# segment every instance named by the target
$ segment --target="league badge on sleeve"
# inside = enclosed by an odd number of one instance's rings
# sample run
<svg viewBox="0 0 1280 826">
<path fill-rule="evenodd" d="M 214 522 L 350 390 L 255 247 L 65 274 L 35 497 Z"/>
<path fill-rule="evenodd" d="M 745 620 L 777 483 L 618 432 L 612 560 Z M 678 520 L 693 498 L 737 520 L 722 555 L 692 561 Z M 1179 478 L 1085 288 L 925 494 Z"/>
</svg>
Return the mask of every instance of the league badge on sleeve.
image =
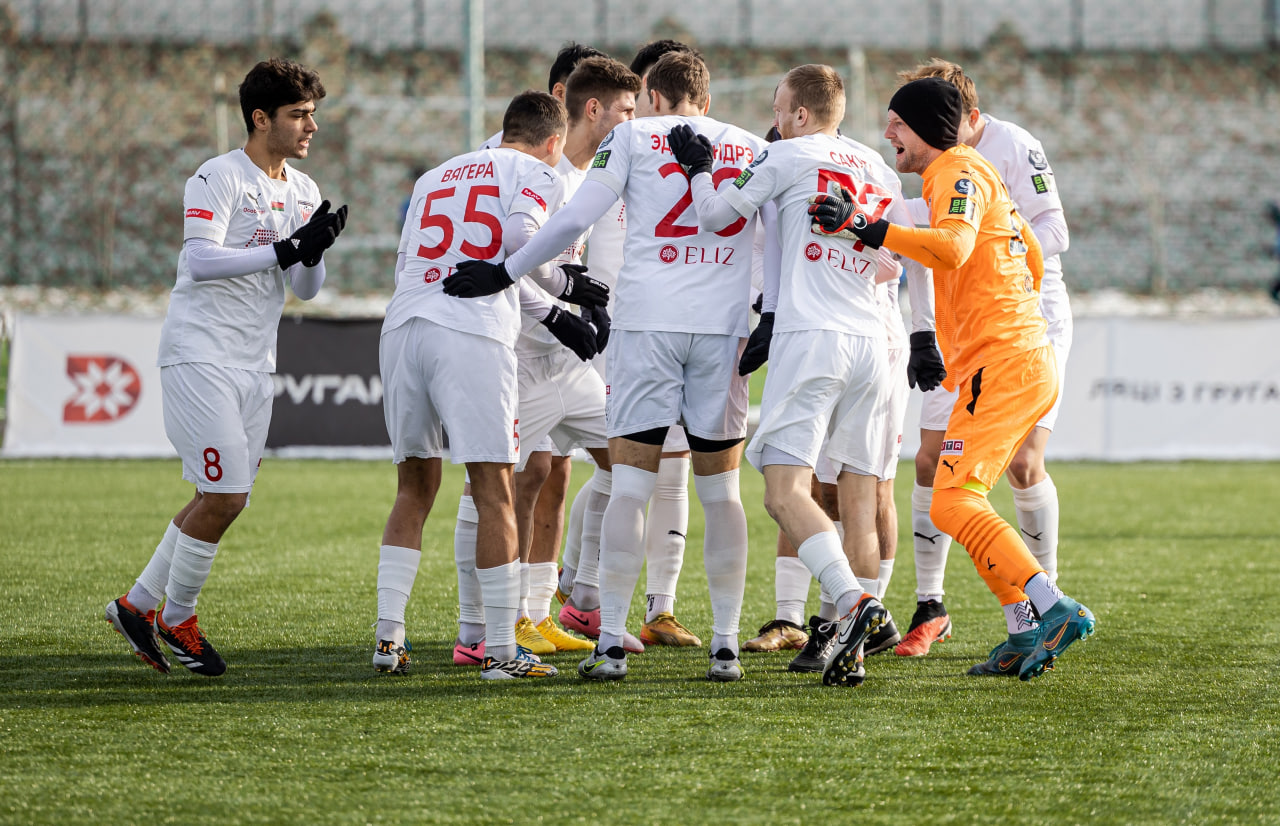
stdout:
<svg viewBox="0 0 1280 826">
<path fill-rule="evenodd" d="M 1033 148 L 1028 151 L 1028 161 L 1031 166 L 1038 170 L 1044 170 L 1048 168 L 1048 163 L 1046 158 L 1042 151 Z"/>
</svg>

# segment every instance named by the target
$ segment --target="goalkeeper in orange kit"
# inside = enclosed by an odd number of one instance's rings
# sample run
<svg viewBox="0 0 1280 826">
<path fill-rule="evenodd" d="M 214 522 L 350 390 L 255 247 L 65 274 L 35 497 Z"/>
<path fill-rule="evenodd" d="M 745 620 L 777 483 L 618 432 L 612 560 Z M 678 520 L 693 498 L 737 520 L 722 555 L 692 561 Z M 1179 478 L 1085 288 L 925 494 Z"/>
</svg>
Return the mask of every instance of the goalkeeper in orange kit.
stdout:
<svg viewBox="0 0 1280 826">
<path fill-rule="evenodd" d="M 1039 244 L 1016 210 L 998 173 L 977 151 L 957 142 L 963 109 L 958 88 L 940 78 L 923 78 L 903 85 L 890 100 L 885 136 L 895 148 L 897 171 L 920 173 L 931 226 L 919 228 L 896 225 L 861 212 L 848 190 L 811 198 L 815 232 L 851 234 L 872 247 L 882 246 L 934 269 L 937 339 L 949 374 L 943 384 L 961 391 L 948 422 L 937 472 L 930 515 L 935 525 L 962 543 L 1009 618 L 1010 636 L 968 673 L 1014 675 L 1025 681 L 1042 674 L 1069 645 L 1092 634 L 1096 623 L 1091 611 L 1059 590 L 1034 558 L 1014 528 L 998 516 L 986 496 L 1009 465 L 1019 445 L 1056 400 L 1058 385 L 1055 355 L 1046 337 L 1046 323 L 1037 310 L 1043 265 Z"/>
</svg>

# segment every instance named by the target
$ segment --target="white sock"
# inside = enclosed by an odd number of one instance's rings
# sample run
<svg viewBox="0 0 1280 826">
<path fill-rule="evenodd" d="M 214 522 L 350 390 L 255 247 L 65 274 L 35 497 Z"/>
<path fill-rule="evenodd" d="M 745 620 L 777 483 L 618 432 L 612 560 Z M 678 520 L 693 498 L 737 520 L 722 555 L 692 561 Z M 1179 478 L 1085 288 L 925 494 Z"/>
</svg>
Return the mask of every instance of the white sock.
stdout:
<svg viewBox="0 0 1280 826">
<path fill-rule="evenodd" d="M 775 557 L 775 595 L 777 607 L 775 618 L 787 621 L 802 627 L 805 621 L 804 610 L 812 578 L 804 563 L 798 557 Z"/>
<path fill-rule="evenodd" d="M 205 542 L 180 533 L 175 545 L 165 590 L 166 600 L 162 615 L 163 623 L 170 627 L 180 624 L 193 615 L 199 594 L 208 578 L 219 544 Z"/>
<path fill-rule="evenodd" d="M 943 589 L 947 559 L 952 538 L 934 526 L 929 515 L 933 490 L 918 484 L 914 485 L 911 499 L 913 540 L 917 584 L 916 593 L 918 597 L 940 598 L 945 593 Z"/>
<path fill-rule="evenodd" d="M 739 643 L 737 635 L 725 635 L 716 633 L 712 636 L 709 650 L 713 654 L 725 648 L 730 649 L 735 655 L 739 655 Z"/>
<path fill-rule="evenodd" d="M 797 550 L 798 555 L 808 569 L 819 581 L 827 593 L 831 594 L 838 615 L 843 616 L 861 595 L 862 589 L 850 568 L 837 534 L 833 531 L 817 533 L 803 542 Z"/>
<path fill-rule="evenodd" d="M 649 502 L 646 524 L 645 542 L 646 576 L 646 595 L 655 594 L 674 596 L 684 557 L 689 515 L 688 479 L 691 461 L 684 457 L 668 457 L 660 460 L 655 486 Z"/>
<path fill-rule="evenodd" d="M 546 619 L 550 613 L 550 604 L 555 592 L 557 581 L 557 565 L 553 561 L 543 563 L 531 563 L 525 566 L 529 573 L 528 615 L 532 622 L 536 625 Z"/>
<path fill-rule="evenodd" d="M 455 528 L 454 551 L 458 582 L 459 624 L 484 626 L 485 618 L 480 584 L 476 574 L 476 551 L 478 527 L 478 514 L 471 496 L 464 495 L 460 498 Z M 471 645 L 479 640 L 466 640 L 460 633 L 459 639 Z"/>
<path fill-rule="evenodd" d="M 175 548 L 180 531 L 179 527 L 170 520 L 167 525 L 164 535 L 155 549 L 151 558 L 127 595 L 127 601 L 138 610 L 145 614 L 156 609 L 164 595 Z"/>
<path fill-rule="evenodd" d="M 1045 573 L 1037 573 L 1023 586 L 1023 590 L 1039 615 L 1043 617 L 1065 594 L 1052 582 Z"/>
<path fill-rule="evenodd" d="M 377 583 L 378 619 L 375 635 L 378 639 L 389 639 L 402 646 L 405 636 L 405 610 L 413 588 L 421 557 L 420 550 L 383 544 L 380 548 Z"/>
<path fill-rule="evenodd" d="M 1057 561 L 1059 522 L 1059 501 L 1056 488 L 1051 478 L 1046 476 L 1042 481 L 1024 490 L 1013 489 L 1013 497 L 1018 525 L 1028 548 L 1052 581 L 1056 582 L 1058 576 Z"/>
<path fill-rule="evenodd" d="M 646 607 L 645 622 L 651 622 L 661 613 L 674 613 L 674 596 L 663 594 L 646 594 Z"/>
<path fill-rule="evenodd" d="M 528 606 L 530 587 L 530 576 L 529 563 L 523 562 L 519 562 L 520 582 L 520 592 L 517 618 L 529 617 L 528 610 Z"/>
<path fill-rule="evenodd" d="M 594 479 L 594 474 L 579 490 L 573 498 L 565 531 L 564 549 L 561 558 L 561 567 L 567 571 L 576 571 L 581 549 L 584 513 L 587 499 L 593 489 Z M 572 574 L 568 580 L 571 588 L 572 580 Z M 567 590 L 561 583 L 561 590 Z"/>
<path fill-rule="evenodd" d="M 498 660 L 512 660 L 516 655 L 515 624 L 518 610 L 520 582 L 519 561 L 512 562 L 493 568 L 477 568 L 476 573 L 482 591 L 485 616 L 486 655 Z"/>
<path fill-rule="evenodd" d="M 694 475 L 695 488 L 705 513 L 704 546 L 703 556 L 713 616 L 713 634 L 733 637 L 735 652 L 745 587 L 748 546 L 746 515 L 740 498 L 739 470 L 735 469 L 719 474 L 704 476 Z"/>
<path fill-rule="evenodd" d="M 643 565 L 644 508 L 654 490 L 657 474 L 627 465 L 614 465 L 612 491 L 602 524 L 602 551 L 600 557 L 600 572 L 601 632 L 599 646 L 602 650 L 622 645 L 631 599 Z"/>
<path fill-rule="evenodd" d="M 879 583 L 878 579 L 870 578 L 856 577 L 857 580 L 862 590 L 874 596 L 877 596 Z"/>
<path fill-rule="evenodd" d="M 1008 632 L 1012 634 L 1033 630 L 1038 626 L 1029 599 L 1020 602 L 1002 606 L 1005 615 Z"/>
<path fill-rule="evenodd" d="M 612 494 L 613 484 L 613 473 L 597 468 L 592 477 L 592 489 L 584 505 L 584 515 L 581 536 L 581 548 L 574 583 L 574 591 L 584 586 L 592 590 L 579 595 L 593 597 L 598 602 L 600 550 L 603 519 Z M 575 604 L 584 609 L 588 606 L 575 599 Z"/>
<path fill-rule="evenodd" d="M 876 595 L 883 602 L 890 581 L 892 577 L 894 566 L 894 559 L 881 559 L 879 563 L 878 588 Z"/>
</svg>

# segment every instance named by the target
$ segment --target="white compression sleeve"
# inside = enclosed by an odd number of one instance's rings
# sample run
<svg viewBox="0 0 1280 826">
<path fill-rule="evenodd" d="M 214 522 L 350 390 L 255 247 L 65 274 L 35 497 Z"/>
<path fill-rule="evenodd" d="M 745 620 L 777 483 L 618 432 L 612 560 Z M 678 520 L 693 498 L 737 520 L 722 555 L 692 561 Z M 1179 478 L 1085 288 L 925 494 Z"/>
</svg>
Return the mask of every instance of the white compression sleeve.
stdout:
<svg viewBox="0 0 1280 826">
<path fill-rule="evenodd" d="M 183 243 L 193 281 L 202 282 L 248 275 L 279 265 L 274 247 L 267 245 L 242 249 L 228 248 L 206 238 L 188 238 Z"/>
<path fill-rule="evenodd" d="M 1069 232 L 1062 209 L 1050 209 L 1031 220 L 1032 229 L 1036 238 L 1041 244 L 1043 257 L 1047 259 L 1055 255 L 1059 255 L 1067 250 L 1069 246 Z"/>
<path fill-rule="evenodd" d="M 703 172 L 695 175 L 691 182 L 691 189 L 700 228 L 708 232 L 717 232 L 742 217 L 738 210 L 726 200 L 718 195 L 710 173 Z"/>
<path fill-rule="evenodd" d="M 586 180 L 579 188 L 570 201 L 558 210 L 536 234 L 519 251 L 508 257 L 505 263 L 508 274 L 514 279 L 524 275 L 539 265 L 550 261 L 559 255 L 612 207 L 620 195 L 599 181 Z"/>
</svg>

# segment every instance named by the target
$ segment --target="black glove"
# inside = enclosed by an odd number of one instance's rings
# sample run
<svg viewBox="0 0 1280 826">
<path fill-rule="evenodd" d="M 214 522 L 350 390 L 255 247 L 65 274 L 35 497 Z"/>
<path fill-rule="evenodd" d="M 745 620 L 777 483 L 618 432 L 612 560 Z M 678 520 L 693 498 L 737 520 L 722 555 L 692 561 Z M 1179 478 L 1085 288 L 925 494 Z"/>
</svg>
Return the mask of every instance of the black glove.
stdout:
<svg viewBox="0 0 1280 826">
<path fill-rule="evenodd" d="M 941 356 L 936 346 L 935 333 L 930 330 L 910 333 L 910 351 L 907 369 L 909 386 L 914 387 L 919 386 L 922 391 L 931 391 L 940 385 L 947 375 Z"/>
<path fill-rule="evenodd" d="M 595 327 L 597 354 L 605 350 L 609 339 L 611 327 L 611 319 L 604 305 L 592 307 L 583 307 L 582 318 Z"/>
<path fill-rule="evenodd" d="M 445 279 L 442 288 L 445 294 L 456 297 L 473 298 L 495 294 L 512 285 L 515 281 L 508 275 L 504 264 L 493 264 L 486 261 L 469 260 L 458 263 L 454 273 Z"/>
<path fill-rule="evenodd" d="M 553 307 L 546 317 L 541 321 L 559 341 L 571 350 L 583 361 L 588 361 L 598 352 L 596 332 L 587 321 L 559 307 Z"/>
<path fill-rule="evenodd" d="M 883 243 L 890 222 L 883 219 L 872 222 L 866 214 L 858 210 L 851 193 L 842 186 L 838 194 L 821 193 L 809 198 L 809 213 L 813 218 L 813 231 L 817 234 L 851 236 L 877 250 Z"/>
<path fill-rule="evenodd" d="M 601 306 L 607 304 L 609 296 L 609 287 L 603 282 L 586 275 L 587 267 L 582 265 L 574 264 L 564 264 L 559 267 L 566 274 L 567 283 L 566 288 L 558 297 L 562 300 L 584 306 Z"/>
<path fill-rule="evenodd" d="M 774 312 L 764 312 L 750 336 L 739 362 L 738 369 L 739 375 L 746 376 L 758 369 L 767 361 L 768 357 L 775 316 Z"/>
<path fill-rule="evenodd" d="M 289 237 L 273 244 L 280 269 L 286 269 L 301 261 L 314 261 L 318 262 L 324 251 L 333 245 L 339 231 L 337 213 L 328 213 L 329 203 L 326 199 L 319 207 L 308 222 L 298 229 Z M 345 220 L 345 206 L 341 214 Z"/>
<path fill-rule="evenodd" d="M 763 292 L 760 292 L 751 306 L 751 310 L 758 315 L 762 313 L 763 297 Z"/>
<path fill-rule="evenodd" d="M 702 172 L 711 173 L 714 157 L 711 143 L 705 136 L 696 133 L 686 124 L 681 123 L 672 128 L 667 138 L 674 156 L 684 169 L 690 180 L 696 175 Z"/>
<path fill-rule="evenodd" d="M 334 238 L 340 235 L 345 226 L 349 207 L 345 204 L 332 214 L 330 222 L 334 229 Z M 321 217 L 328 219 L 330 203 L 328 200 L 324 200 L 318 209 L 313 213 L 309 222 L 314 222 Z M 314 267 L 318 265 L 322 257 L 322 253 L 312 258 L 302 258 L 303 265 L 307 267 Z"/>
</svg>

